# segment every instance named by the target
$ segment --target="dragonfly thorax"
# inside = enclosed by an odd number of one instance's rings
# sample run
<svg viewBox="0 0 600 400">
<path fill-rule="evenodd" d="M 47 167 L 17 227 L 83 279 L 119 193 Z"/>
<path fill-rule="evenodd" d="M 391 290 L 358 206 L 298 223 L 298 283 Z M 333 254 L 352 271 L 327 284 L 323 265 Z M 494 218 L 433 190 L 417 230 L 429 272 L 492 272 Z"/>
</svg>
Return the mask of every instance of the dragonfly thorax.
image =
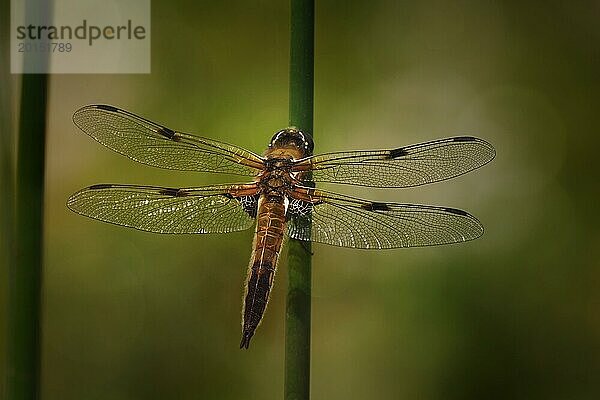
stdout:
<svg viewBox="0 0 600 400">
<path fill-rule="evenodd" d="M 284 194 L 287 190 L 291 189 L 292 183 L 292 178 L 289 172 L 285 170 L 276 170 L 274 171 L 265 173 L 264 175 L 259 178 L 259 183 L 265 193 L 276 192 L 280 194 Z"/>
<path fill-rule="evenodd" d="M 284 170 L 287 171 L 291 168 L 292 164 L 292 160 L 288 158 L 279 158 L 273 157 L 275 158 L 267 158 L 265 162 L 266 170 L 268 172 L 272 172 L 280 170 Z"/>
</svg>

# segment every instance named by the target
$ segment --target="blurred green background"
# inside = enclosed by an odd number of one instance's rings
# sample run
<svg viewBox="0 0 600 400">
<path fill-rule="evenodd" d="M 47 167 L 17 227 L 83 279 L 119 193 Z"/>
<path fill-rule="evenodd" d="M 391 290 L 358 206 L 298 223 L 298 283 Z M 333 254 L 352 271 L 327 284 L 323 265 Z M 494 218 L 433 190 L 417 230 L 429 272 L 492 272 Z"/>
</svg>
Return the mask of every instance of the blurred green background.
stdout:
<svg viewBox="0 0 600 400">
<path fill-rule="evenodd" d="M 372 199 L 444 205 L 466 209 L 482 220 L 487 232 L 481 240 L 453 246 L 385 251 L 362 251 L 315 245 L 313 267 L 312 395 L 314 399 L 413 398 L 426 399 L 594 399 L 600 397 L 600 245 L 597 154 L 600 141 L 600 3 L 596 1 L 565 2 L 431 1 L 319 1 L 316 8 L 315 152 L 394 147 L 455 135 L 476 135 L 493 143 L 499 155 L 490 165 L 468 175 L 428 187 L 405 190 L 360 189 L 341 186 L 327 188 Z M 70 193 L 94 183 L 132 183 L 177 186 L 236 181 L 226 176 L 170 172 L 139 165 L 98 145 L 70 122 L 73 111 L 89 102 L 115 104 L 173 128 L 235 143 L 261 153 L 274 131 L 288 125 L 288 1 L 177 1 L 152 3 L 152 73 L 148 75 L 54 75 L 50 83 L 46 189 L 43 346 L 43 399 L 275 399 L 283 397 L 284 329 L 286 257 L 281 261 L 270 306 L 249 351 L 239 351 L 242 288 L 252 240 L 252 231 L 220 236 L 161 236 L 104 224 L 72 214 L 64 205 Z"/>
</svg>

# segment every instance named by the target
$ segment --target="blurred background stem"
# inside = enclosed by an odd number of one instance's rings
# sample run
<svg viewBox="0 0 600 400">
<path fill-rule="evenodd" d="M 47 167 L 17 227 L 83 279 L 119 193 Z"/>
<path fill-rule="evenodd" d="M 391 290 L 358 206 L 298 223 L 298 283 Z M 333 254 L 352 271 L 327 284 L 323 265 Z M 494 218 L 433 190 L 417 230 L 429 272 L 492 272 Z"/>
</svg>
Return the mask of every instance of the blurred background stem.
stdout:
<svg viewBox="0 0 600 400">
<path fill-rule="evenodd" d="M 14 217 L 14 134 L 12 122 L 12 80 L 10 70 L 9 44 L 10 40 L 10 1 L 4 0 L 0 2 L 0 81 L 2 85 L 0 92 L 0 316 L 0 339 L 0 353 L 3 357 L 0 361 L 0 374 L 3 378 L 0 382 L 0 393 L 5 393 L 5 386 L 6 382 L 4 378 L 6 373 L 5 357 L 7 345 L 4 334 L 6 330 L 6 297 L 8 281 L 7 276 L 7 268 L 13 261 Z"/>
<path fill-rule="evenodd" d="M 48 74 L 22 74 L 16 177 L 15 262 L 11 262 L 9 266 L 8 342 L 7 393 L 8 400 L 33 400 L 39 398 L 40 389 L 41 329 L 41 305 L 43 238 L 44 181 L 45 169 L 45 144 Z M 29 21 L 34 16 L 43 21 L 50 21 L 51 2 L 46 2 L 44 8 L 29 1 L 26 5 L 26 12 Z M 37 66 L 40 71 L 45 71 L 48 65 L 48 54 L 31 52 L 24 55 L 24 67 Z"/>
<path fill-rule="evenodd" d="M 23 74 L 19 126 L 16 202 L 16 262 L 9 265 L 8 380 L 8 400 L 35 399 L 39 398 L 40 360 L 41 297 L 43 236 L 43 212 L 46 114 L 47 75 L 41 74 Z"/>
<path fill-rule="evenodd" d="M 288 248 L 288 288 L 286 312 L 285 377 L 285 399 L 308 399 L 310 395 L 310 352 L 311 318 L 311 250 L 310 242 L 303 242 L 291 239 Z M 290 115 L 289 124 L 313 135 L 314 59 L 314 0 L 291 0 L 290 45 L 290 90 L 289 95 Z"/>
</svg>

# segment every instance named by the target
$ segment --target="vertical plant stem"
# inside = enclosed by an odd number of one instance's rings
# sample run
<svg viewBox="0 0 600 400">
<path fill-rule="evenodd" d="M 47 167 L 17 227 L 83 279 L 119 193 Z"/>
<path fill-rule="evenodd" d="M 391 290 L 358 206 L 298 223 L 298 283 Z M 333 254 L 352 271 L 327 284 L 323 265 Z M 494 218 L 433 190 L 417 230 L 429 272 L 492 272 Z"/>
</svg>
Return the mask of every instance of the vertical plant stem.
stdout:
<svg viewBox="0 0 600 400">
<path fill-rule="evenodd" d="M 47 74 L 23 74 L 22 79 L 17 158 L 16 193 L 15 262 L 9 266 L 8 376 L 7 392 L 9 400 L 36 400 L 40 397 L 41 313 L 42 263 L 43 245 L 43 215 L 46 119 L 48 78 Z M 50 21 L 51 2 L 45 3 L 45 7 L 26 2 L 26 16 L 32 17 L 41 15 L 46 21 Z M 24 66 L 38 65 L 43 72 L 48 65 L 48 57 L 46 53 L 25 53 Z"/>
<path fill-rule="evenodd" d="M 9 400 L 33 400 L 39 398 L 40 364 L 40 356 L 42 257 L 44 175 L 47 75 L 39 74 L 23 74 L 19 129 L 17 172 L 16 225 L 16 263 L 10 266 L 9 281 L 9 322 L 8 377 L 7 387 Z"/>
<path fill-rule="evenodd" d="M 304 243 L 291 239 L 288 248 L 288 287 L 286 311 L 285 374 L 285 400 L 310 399 L 310 350 L 311 328 L 311 251 L 310 241 Z M 314 60 L 314 0 L 291 0 L 290 71 L 290 125 L 294 126 L 313 135 Z"/>
<path fill-rule="evenodd" d="M 4 395 L 6 382 L 6 369 L 5 356 L 8 342 L 5 337 L 6 327 L 6 315 L 8 283 L 8 267 L 13 261 L 14 215 L 14 134 L 12 127 L 12 84 L 13 80 L 10 73 L 10 58 L 9 54 L 10 38 L 10 0 L 1 0 L 0 5 L 0 80 L 2 87 L 0 91 L 0 297 L 0 323 L 0 353 L 3 357 L 0 361 L 0 374 L 3 378 L 0 382 L 0 393 Z"/>
</svg>

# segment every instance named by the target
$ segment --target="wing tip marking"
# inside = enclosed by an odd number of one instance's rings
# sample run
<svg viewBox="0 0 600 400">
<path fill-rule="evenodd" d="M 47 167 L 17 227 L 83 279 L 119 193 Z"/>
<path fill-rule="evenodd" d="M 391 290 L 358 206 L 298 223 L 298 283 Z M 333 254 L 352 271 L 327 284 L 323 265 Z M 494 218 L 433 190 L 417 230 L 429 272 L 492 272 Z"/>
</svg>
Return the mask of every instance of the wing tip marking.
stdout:
<svg viewBox="0 0 600 400">
<path fill-rule="evenodd" d="M 91 186 L 87 189 L 94 190 L 107 189 L 113 187 L 113 185 L 111 184 L 96 184 Z"/>
<path fill-rule="evenodd" d="M 390 211 L 391 209 L 388 205 L 388 204 L 381 202 L 370 202 L 372 203 L 367 203 L 362 205 L 361 208 L 368 211 Z"/>
<path fill-rule="evenodd" d="M 95 105 L 89 106 L 95 108 L 100 109 L 111 112 L 119 112 L 120 110 L 116 107 L 110 105 L 103 104 L 99 104 Z M 84 108 L 86 108 L 85 106 Z"/>
<path fill-rule="evenodd" d="M 477 141 L 481 140 L 477 138 L 472 136 L 458 136 L 451 139 L 455 142 L 467 142 Z"/>
<path fill-rule="evenodd" d="M 444 207 L 444 210 L 450 213 L 462 216 L 470 216 L 470 214 L 463 210 L 449 207 Z"/>
</svg>

